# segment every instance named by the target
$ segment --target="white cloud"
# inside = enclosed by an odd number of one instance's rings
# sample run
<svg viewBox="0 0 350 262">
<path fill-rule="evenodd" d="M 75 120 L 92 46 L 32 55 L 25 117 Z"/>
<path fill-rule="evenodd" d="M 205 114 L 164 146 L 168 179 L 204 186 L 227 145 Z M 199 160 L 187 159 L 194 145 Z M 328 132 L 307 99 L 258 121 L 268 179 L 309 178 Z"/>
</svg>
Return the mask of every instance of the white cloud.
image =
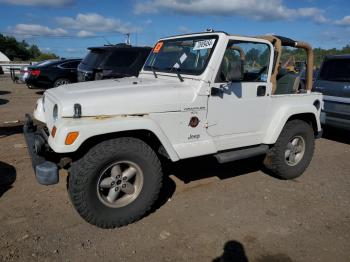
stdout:
<svg viewBox="0 0 350 262">
<path fill-rule="evenodd" d="M 129 23 L 125 23 L 118 19 L 110 18 L 94 13 L 88 13 L 84 14 L 80 13 L 74 18 L 70 17 L 59 17 L 55 19 L 62 27 L 72 29 L 80 30 L 81 36 L 87 36 L 88 32 L 90 34 L 98 32 L 110 32 L 129 33 L 139 31 L 139 28 L 131 26 Z"/>
<path fill-rule="evenodd" d="M 152 13 L 156 13 L 162 10 L 167 10 L 180 13 L 194 15 L 216 15 L 235 16 L 233 15 L 243 16 L 258 20 L 291 20 L 299 18 L 308 18 L 320 23 L 328 21 L 323 15 L 323 10 L 314 7 L 304 8 L 289 8 L 283 4 L 283 0 L 243 0 L 245 1 L 237 0 L 218 0 L 214 1 L 210 0 L 153 0 L 146 2 L 140 2 L 135 5 L 134 10 L 135 14 Z"/>
<path fill-rule="evenodd" d="M 150 19 L 146 19 L 148 20 L 145 20 L 144 24 L 147 25 L 149 25 L 153 23 L 154 22 Z"/>
<path fill-rule="evenodd" d="M 178 29 L 178 31 L 184 34 L 186 34 L 192 32 L 192 30 L 191 30 L 187 27 L 183 26 L 179 26 Z"/>
<path fill-rule="evenodd" d="M 297 15 L 300 17 L 310 18 L 314 21 L 318 23 L 326 23 L 330 21 L 330 20 L 325 17 L 324 14 L 324 10 L 318 9 L 319 8 L 314 8 L 310 7 L 312 8 L 301 8 L 297 9 Z"/>
<path fill-rule="evenodd" d="M 13 27 L 9 27 L 8 30 L 14 34 L 21 36 L 65 36 L 69 33 L 67 31 L 61 28 L 49 28 L 49 27 L 36 24 L 17 24 L 17 25 Z"/>
<path fill-rule="evenodd" d="M 337 25 L 346 26 L 350 26 L 350 15 L 348 16 L 346 16 L 339 20 L 336 20 L 334 23 Z"/>
<path fill-rule="evenodd" d="M 67 47 L 66 52 L 72 53 L 77 52 L 77 49 L 73 48 L 68 48 Z"/>
<path fill-rule="evenodd" d="M 61 7 L 70 6 L 74 4 L 77 1 L 75 0 L 0 0 L 0 3 L 3 3 L 15 5 L 34 6 L 40 6 Z"/>
<path fill-rule="evenodd" d="M 97 35 L 94 33 L 89 31 L 83 30 L 82 30 L 78 32 L 77 35 L 77 36 L 82 38 L 87 37 L 91 37 Z"/>
</svg>

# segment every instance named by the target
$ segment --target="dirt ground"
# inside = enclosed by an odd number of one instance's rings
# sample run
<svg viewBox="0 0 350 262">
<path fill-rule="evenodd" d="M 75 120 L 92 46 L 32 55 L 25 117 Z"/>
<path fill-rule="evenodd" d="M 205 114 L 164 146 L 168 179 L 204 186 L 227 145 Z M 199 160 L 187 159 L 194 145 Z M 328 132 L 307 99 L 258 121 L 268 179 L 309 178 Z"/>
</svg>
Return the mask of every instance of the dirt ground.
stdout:
<svg viewBox="0 0 350 262">
<path fill-rule="evenodd" d="M 315 153 L 312 163 L 303 176 L 293 181 L 285 181 L 274 178 L 261 171 L 260 159 L 251 159 L 223 165 L 219 165 L 211 158 L 201 158 L 184 161 L 168 166 L 164 172 L 168 175 L 162 195 L 152 213 L 138 222 L 122 228 L 111 230 L 102 230 L 87 223 L 81 219 L 70 203 L 66 190 L 66 172 L 62 170 L 59 185 L 46 187 L 36 183 L 22 132 L 22 122 L 3 123 L 7 121 L 23 120 L 24 113 L 32 112 L 36 99 L 42 95 L 42 90 L 31 90 L 22 84 L 14 84 L 0 75 L 0 183 L 15 181 L 11 186 L 0 185 L 0 261 L 218 261 L 256 261 L 260 262 L 325 261 L 350 261 L 350 133 L 334 130 L 326 130 L 325 137 L 317 141 Z"/>
</svg>

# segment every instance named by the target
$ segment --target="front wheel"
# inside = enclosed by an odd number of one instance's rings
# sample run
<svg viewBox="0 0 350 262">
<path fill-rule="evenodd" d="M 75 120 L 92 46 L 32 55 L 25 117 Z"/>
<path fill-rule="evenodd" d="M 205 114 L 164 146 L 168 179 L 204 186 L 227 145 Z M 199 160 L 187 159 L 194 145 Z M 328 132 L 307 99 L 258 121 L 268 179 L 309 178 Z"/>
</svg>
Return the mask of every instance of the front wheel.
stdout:
<svg viewBox="0 0 350 262">
<path fill-rule="evenodd" d="M 150 209 L 156 200 L 162 185 L 162 177 L 161 164 L 153 150 L 145 143 L 141 140 L 134 138 L 119 138 L 105 141 L 90 149 L 81 159 L 73 163 L 70 169 L 70 174 L 68 186 L 68 190 L 72 203 L 80 215 L 88 222 L 102 228 L 111 228 L 123 226 L 136 221 L 143 217 Z"/>
<path fill-rule="evenodd" d="M 30 84 L 26 84 L 26 86 L 30 89 L 34 89 L 35 87 L 34 86 Z"/>
<path fill-rule="evenodd" d="M 275 175 L 284 179 L 293 179 L 302 175 L 311 162 L 314 150 L 314 133 L 311 125 L 301 120 L 292 120 L 287 122 L 274 146 L 269 150 L 264 160 L 265 167 Z"/>
</svg>

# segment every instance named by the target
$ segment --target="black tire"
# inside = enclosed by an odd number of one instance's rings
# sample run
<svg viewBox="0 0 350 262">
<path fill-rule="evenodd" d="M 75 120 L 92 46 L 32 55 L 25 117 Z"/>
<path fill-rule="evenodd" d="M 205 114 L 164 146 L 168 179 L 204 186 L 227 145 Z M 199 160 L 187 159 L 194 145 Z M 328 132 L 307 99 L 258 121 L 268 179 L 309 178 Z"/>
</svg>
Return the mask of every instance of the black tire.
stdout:
<svg viewBox="0 0 350 262">
<path fill-rule="evenodd" d="M 91 148 L 83 157 L 72 164 L 69 172 L 68 191 L 72 202 L 79 215 L 89 223 L 102 228 L 112 228 L 124 226 L 140 219 L 149 211 L 154 203 L 157 199 L 162 185 L 162 173 L 160 161 L 154 151 L 144 142 L 136 138 L 131 138 L 125 137 L 104 141 Z M 141 190 L 136 198 L 130 203 L 121 207 L 109 207 L 102 201 L 97 188 L 101 180 L 101 170 L 103 170 L 109 165 L 118 161 L 130 161 L 137 164 L 142 171 L 143 183 Z"/>
<path fill-rule="evenodd" d="M 313 156 L 315 140 L 314 135 L 313 129 L 310 124 L 309 124 L 304 121 L 296 119 L 291 121 L 287 122 L 274 146 L 268 151 L 264 160 L 264 165 L 272 174 L 277 176 L 283 179 L 293 179 L 301 176 L 306 169 L 309 165 Z M 302 156 L 299 161 L 295 165 L 291 165 L 286 158 L 288 147 L 289 142 L 296 138 L 296 137 L 304 139 L 304 152 Z"/>
<path fill-rule="evenodd" d="M 62 78 L 58 79 L 54 82 L 54 87 L 56 87 L 67 84 L 69 84 L 72 82 L 68 79 Z"/>
</svg>

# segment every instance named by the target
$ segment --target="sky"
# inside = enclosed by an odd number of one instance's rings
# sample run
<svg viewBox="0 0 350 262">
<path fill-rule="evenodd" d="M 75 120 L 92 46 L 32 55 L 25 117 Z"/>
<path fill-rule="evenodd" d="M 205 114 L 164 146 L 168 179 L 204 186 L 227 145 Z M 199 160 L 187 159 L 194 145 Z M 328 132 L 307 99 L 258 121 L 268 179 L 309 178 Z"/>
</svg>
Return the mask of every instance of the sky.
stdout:
<svg viewBox="0 0 350 262">
<path fill-rule="evenodd" d="M 136 0 L 103 0 L 97 1 L 85 0 L 0 0 L 0 33 L 7 35 L 14 36 L 19 40 L 25 39 L 28 43 L 37 45 L 44 52 L 53 52 L 62 57 L 83 57 L 87 51 L 87 47 L 124 42 L 126 38 L 125 34 L 130 33 L 132 45 L 153 46 L 159 38 L 179 34 L 204 31 L 209 28 L 234 34 L 251 36 L 269 34 L 275 34 L 309 42 L 315 47 L 330 48 L 340 48 L 350 43 L 350 0 L 296 0 L 292 1 L 280 0 L 148 0 L 144 1 Z"/>
</svg>

